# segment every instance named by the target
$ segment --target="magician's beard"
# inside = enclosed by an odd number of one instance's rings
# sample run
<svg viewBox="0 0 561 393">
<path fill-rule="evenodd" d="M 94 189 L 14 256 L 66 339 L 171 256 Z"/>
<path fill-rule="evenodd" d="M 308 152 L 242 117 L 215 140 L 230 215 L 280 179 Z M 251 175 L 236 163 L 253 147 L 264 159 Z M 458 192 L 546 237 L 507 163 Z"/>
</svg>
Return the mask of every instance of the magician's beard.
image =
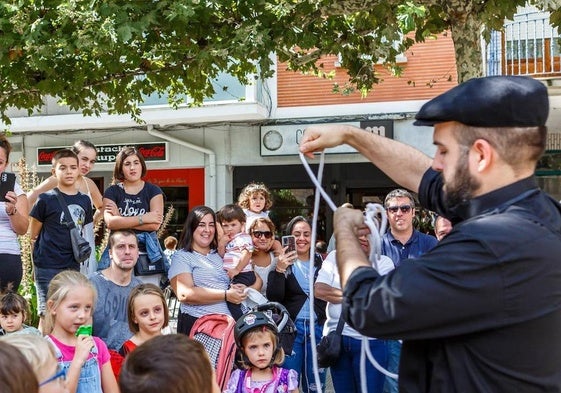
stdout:
<svg viewBox="0 0 561 393">
<path fill-rule="evenodd" d="M 452 179 L 445 179 L 445 193 L 447 205 L 451 207 L 463 205 L 473 197 L 474 191 L 480 188 L 481 184 L 482 183 L 469 174 L 469 162 L 468 158 L 469 150 L 465 149 L 458 160 Z"/>
</svg>

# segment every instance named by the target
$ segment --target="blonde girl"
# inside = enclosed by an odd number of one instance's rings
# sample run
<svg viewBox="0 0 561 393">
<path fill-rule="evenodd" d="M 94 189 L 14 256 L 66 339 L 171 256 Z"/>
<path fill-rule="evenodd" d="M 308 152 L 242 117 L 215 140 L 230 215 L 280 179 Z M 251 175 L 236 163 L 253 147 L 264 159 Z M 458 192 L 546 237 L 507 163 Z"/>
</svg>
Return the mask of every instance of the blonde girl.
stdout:
<svg viewBox="0 0 561 393">
<path fill-rule="evenodd" d="M 251 392 L 270 393 L 283 392 L 298 393 L 298 372 L 280 367 L 284 361 L 284 352 L 279 343 L 278 328 L 271 316 L 264 312 L 253 311 L 243 315 L 237 320 L 234 331 L 235 342 L 241 354 L 241 363 L 244 369 L 237 369 L 231 375 L 224 393 L 238 393 Z"/>
<path fill-rule="evenodd" d="M 260 217 L 268 217 L 268 212 L 272 205 L 272 201 L 270 192 L 264 184 L 260 183 L 248 183 L 242 190 L 238 198 L 238 204 L 244 211 L 248 217 L 248 219 L 253 216 Z"/>
<path fill-rule="evenodd" d="M 149 339 L 162 334 L 162 329 L 168 326 L 169 320 L 169 311 L 164 294 L 158 286 L 150 283 L 146 283 L 136 286 L 131 292 L 128 299 L 128 320 L 130 331 L 135 334 L 128 340 L 123 345 L 119 351 L 121 355 L 126 356 L 137 347 Z"/>
<path fill-rule="evenodd" d="M 47 294 L 47 312 L 45 318 L 45 332 L 49 340 L 54 344 L 59 365 L 66 371 L 67 379 L 67 386 L 70 393 L 118 393 L 118 387 L 110 363 L 110 355 L 106 345 L 100 338 L 84 334 L 76 335 L 76 331 L 80 326 L 90 323 L 96 298 L 95 288 L 85 276 L 78 272 L 69 270 L 65 270 L 57 274 L 50 282 Z"/>
<path fill-rule="evenodd" d="M 248 183 L 242 190 L 238 198 L 238 204 L 243 210 L 246 215 L 246 233 L 250 234 L 252 223 L 258 218 L 264 218 L 269 219 L 269 210 L 272 206 L 272 202 L 271 193 L 265 185 L 261 183 Z M 280 255 L 282 252 L 282 246 L 280 242 L 274 238 L 274 232 L 273 234 L 273 244 L 271 250 L 276 255 Z"/>
</svg>

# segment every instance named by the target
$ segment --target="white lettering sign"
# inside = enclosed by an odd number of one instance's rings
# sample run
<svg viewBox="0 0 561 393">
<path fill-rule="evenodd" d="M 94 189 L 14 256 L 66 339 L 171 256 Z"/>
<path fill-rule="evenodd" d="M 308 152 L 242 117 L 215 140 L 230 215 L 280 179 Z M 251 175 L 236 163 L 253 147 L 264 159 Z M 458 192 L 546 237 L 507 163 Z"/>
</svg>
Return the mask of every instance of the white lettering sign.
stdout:
<svg viewBox="0 0 561 393">
<path fill-rule="evenodd" d="M 313 124 L 293 124 L 291 125 L 280 125 L 262 126 L 260 130 L 260 136 L 261 156 L 299 155 L 299 145 L 306 128 Z M 388 120 L 382 120 L 380 125 L 373 125 L 374 121 L 369 121 L 365 123 L 358 122 L 322 123 L 326 125 L 335 124 L 346 124 L 358 127 L 362 127 L 368 132 L 375 133 L 379 135 L 392 137 L 394 135 L 387 135 L 386 124 Z M 357 153 L 355 149 L 347 145 L 343 145 L 332 148 L 326 150 L 326 154 Z"/>
</svg>

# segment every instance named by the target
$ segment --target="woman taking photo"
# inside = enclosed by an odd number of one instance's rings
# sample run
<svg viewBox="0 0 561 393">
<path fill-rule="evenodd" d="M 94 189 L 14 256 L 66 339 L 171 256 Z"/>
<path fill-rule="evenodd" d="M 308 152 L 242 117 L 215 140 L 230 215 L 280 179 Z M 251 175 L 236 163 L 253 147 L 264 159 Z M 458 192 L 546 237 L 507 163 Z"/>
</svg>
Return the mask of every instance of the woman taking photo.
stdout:
<svg viewBox="0 0 561 393">
<path fill-rule="evenodd" d="M 133 229 L 137 235 L 140 253 L 138 265 L 142 258 L 147 259 L 160 266 L 165 266 L 165 257 L 158 241 L 156 232 L 159 228 L 163 219 L 164 199 L 162 190 L 157 186 L 143 180 L 146 174 L 147 169 L 144 158 L 140 152 L 134 147 L 124 147 L 117 156 L 115 164 L 113 176 L 115 184 L 111 185 L 105 192 L 103 199 L 105 223 L 110 230 L 123 229 Z M 143 282 L 159 285 L 163 273 L 139 276 Z M 109 266 L 108 250 L 103 255 L 98 270 Z M 138 267 L 136 266 L 136 275 L 138 276 Z"/>
<path fill-rule="evenodd" d="M 88 241 L 92 250 L 95 250 L 95 237 L 94 226 L 100 221 L 103 216 L 102 207 L 102 196 L 97 186 L 94 181 L 87 177 L 93 168 L 95 164 L 97 156 L 97 151 L 94 145 L 88 141 L 78 140 L 74 144 L 70 149 L 78 156 L 78 161 L 80 173 L 75 184 L 76 190 L 86 195 L 90 198 L 92 205 L 95 209 L 94 219 L 92 223 L 86 224 L 83 229 L 84 238 Z M 57 180 L 54 176 L 50 176 L 27 194 L 28 204 L 30 209 L 35 203 L 39 195 L 51 190 L 57 186 Z M 80 272 L 86 275 L 94 273 L 97 269 L 96 253 L 92 252 L 89 259 L 80 265 Z"/>
<path fill-rule="evenodd" d="M 181 303 L 176 332 L 188 335 L 197 319 L 207 314 L 216 313 L 231 315 L 225 301 L 240 304 L 246 297 L 244 290 L 245 286 L 238 284 L 229 287 L 229 277 L 223 267 L 223 261 L 217 251 L 216 215 L 212 209 L 206 206 L 197 206 L 189 212 L 181 234 L 177 249 L 173 255 L 170 269 L 168 275 L 172 289 Z"/>
<path fill-rule="evenodd" d="M 2 181 L 0 200 L 0 292 L 3 292 L 10 284 L 14 291 L 17 291 L 23 275 L 20 246 L 17 236 L 25 234 L 28 227 L 29 220 L 27 197 L 17 181 L 8 181 L 15 178 L 14 174 L 6 172 L 9 161 L 9 157 L 12 147 L 6 137 L 2 134 L 0 137 L 0 178 Z"/>
<path fill-rule="evenodd" d="M 287 354 L 283 367 L 296 370 L 299 374 L 304 392 L 318 390 L 314 380 L 312 352 L 310 337 L 310 292 L 309 279 L 312 274 L 314 282 L 322 265 L 322 259 L 320 255 L 310 255 L 312 230 L 310 223 L 303 216 L 296 216 L 287 225 L 286 234 L 296 237 L 296 250 L 287 253 L 285 248 L 284 253 L 280 255 L 275 269 L 269 273 L 267 289 L 267 298 L 271 301 L 275 301 L 284 305 L 295 323 L 297 331 L 292 354 Z M 323 325 L 326 318 L 325 312 L 326 302 L 314 296 L 314 330 L 317 344 L 321 338 Z M 318 369 L 322 386 L 322 392 L 325 384 L 325 369 Z"/>
</svg>

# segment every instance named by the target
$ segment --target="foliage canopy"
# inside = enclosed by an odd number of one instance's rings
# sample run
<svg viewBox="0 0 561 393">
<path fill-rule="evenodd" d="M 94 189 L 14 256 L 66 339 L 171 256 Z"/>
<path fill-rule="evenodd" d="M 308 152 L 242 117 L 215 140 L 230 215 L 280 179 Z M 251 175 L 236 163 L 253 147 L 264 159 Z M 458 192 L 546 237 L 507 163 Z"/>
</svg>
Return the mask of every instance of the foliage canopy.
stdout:
<svg viewBox="0 0 561 393">
<path fill-rule="evenodd" d="M 57 97 L 61 103 L 85 114 L 127 113 L 138 119 L 138 106 L 147 94 L 168 94 L 172 107 L 181 104 L 187 94 L 195 106 L 215 93 L 211 80 L 221 72 L 228 72 L 246 85 L 256 78 L 268 78 L 274 71 L 272 53 L 294 70 L 321 72 L 320 57 L 325 54 L 341 54 L 343 67 L 348 70 L 350 83 L 363 92 L 370 90 L 378 81 L 373 65 L 381 60 L 396 71 L 395 58 L 415 42 L 451 29 L 456 46 L 460 79 L 476 75 L 480 69 L 477 56 L 461 54 L 469 48 L 472 52 L 483 29 L 501 29 L 504 19 L 512 16 L 524 0 L 385 0 L 348 0 L 339 2 L 330 0 L 76 0 L 15 0 L 0 2 L 0 115 L 5 124 L 10 124 L 5 112 L 11 107 L 27 109 L 31 113 L 40 110 L 45 95 Z M 557 26 L 561 21 L 560 0 L 531 0 L 530 2 L 552 12 L 552 22 Z"/>
</svg>

